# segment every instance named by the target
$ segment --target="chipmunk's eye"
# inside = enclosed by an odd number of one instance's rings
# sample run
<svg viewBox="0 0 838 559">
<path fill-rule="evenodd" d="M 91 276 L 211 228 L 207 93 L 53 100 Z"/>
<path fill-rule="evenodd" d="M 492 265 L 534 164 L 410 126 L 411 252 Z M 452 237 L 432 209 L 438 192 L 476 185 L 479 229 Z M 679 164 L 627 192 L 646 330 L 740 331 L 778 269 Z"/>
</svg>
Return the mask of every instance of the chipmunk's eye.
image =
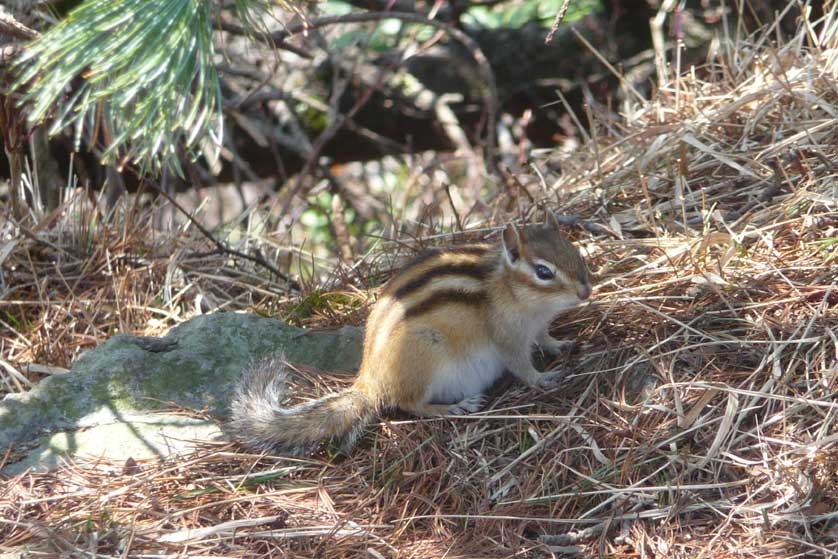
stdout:
<svg viewBox="0 0 838 559">
<path fill-rule="evenodd" d="M 554 278 L 555 274 L 547 267 L 543 265 L 539 264 L 534 267 L 537 277 L 542 280 L 548 280 Z"/>
</svg>

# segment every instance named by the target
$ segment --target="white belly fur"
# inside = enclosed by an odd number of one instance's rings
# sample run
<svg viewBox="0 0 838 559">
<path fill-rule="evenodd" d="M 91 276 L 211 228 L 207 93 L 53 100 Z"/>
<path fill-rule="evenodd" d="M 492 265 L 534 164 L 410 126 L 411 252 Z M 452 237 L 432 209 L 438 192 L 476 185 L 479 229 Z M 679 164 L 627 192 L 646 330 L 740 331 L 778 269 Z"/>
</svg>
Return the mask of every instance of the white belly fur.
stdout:
<svg viewBox="0 0 838 559">
<path fill-rule="evenodd" d="M 489 346 L 475 351 L 457 360 L 448 363 L 443 367 L 435 371 L 430 385 L 426 393 L 426 403 L 456 403 L 467 397 L 476 395 L 484 392 L 501 376 L 505 369 L 499 353 L 495 347 Z"/>
</svg>

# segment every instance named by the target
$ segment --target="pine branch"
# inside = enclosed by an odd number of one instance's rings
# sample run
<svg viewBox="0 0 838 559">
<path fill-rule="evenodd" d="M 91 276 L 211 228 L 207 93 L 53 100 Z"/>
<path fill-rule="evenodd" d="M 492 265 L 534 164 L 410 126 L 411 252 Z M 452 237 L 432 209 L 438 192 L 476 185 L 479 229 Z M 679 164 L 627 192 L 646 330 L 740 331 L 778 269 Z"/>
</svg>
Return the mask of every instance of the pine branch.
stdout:
<svg viewBox="0 0 838 559">
<path fill-rule="evenodd" d="M 28 45 L 15 67 L 18 77 L 15 87 L 24 92 L 23 103 L 29 103 L 29 124 L 50 121 L 49 133 L 53 135 L 74 126 L 77 149 L 84 133 L 90 145 L 104 141 L 103 163 L 119 166 L 134 160 L 142 170 L 158 172 L 165 166 L 181 175 L 180 158 L 182 150 L 194 158 L 199 152 L 211 159 L 217 156 L 221 142 L 223 117 L 221 91 L 214 60 L 213 23 L 217 18 L 218 3 L 206 0 L 87 0 L 68 14 L 66 18 Z M 299 12 L 301 4 L 293 0 L 235 0 L 232 7 L 237 17 L 254 33 L 264 29 L 264 12 L 278 5 Z"/>
</svg>

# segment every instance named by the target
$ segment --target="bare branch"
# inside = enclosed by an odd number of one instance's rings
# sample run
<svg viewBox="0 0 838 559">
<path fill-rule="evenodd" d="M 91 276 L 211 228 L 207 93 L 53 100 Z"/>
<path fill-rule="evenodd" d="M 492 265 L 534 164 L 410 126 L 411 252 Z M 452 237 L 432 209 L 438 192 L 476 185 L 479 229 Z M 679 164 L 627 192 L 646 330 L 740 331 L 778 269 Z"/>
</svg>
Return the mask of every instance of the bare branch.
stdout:
<svg viewBox="0 0 838 559">
<path fill-rule="evenodd" d="M 168 193 L 155 181 L 147 177 L 143 177 L 144 183 L 157 193 L 161 195 L 189 220 L 206 238 L 214 244 L 219 252 L 251 261 L 265 268 L 278 277 L 287 283 L 288 287 L 293 290 L 299 291 L 300 287 L 299 283 L 267 261 L 259 254 L 254 256 L 229 247 L 219 240 L 199 222 Z"/>
<path fill-rule="evenodd" d="M 14 17 L 2 6 L 0 6 L 0 32 L 22 40 L 32 40 L 40 37 L 40 33 L 32 29 L 21 23 Z"/>
<path fill-rule="evenodd" d="M 365 13 L 355 13 L 314 19 L 296 24 L 266 36 L 256 36 L 267 43 L 279 46 L 289 37 L 299 33 L 335 24 L 375 21 L 394 19 L 431 26 L 443 31 L 469 51 L 478 67 L 482 81 L 487 85 L 484 94 L 484 109 L 487 115 L 486 144 L 486 158 L 489 170 L 498 174 L 495 147 L 496 116 L 499 109 L 499 101 L 495 77 L 488 60 L 476 42 L 462 31 L 442 22 L 430 19 L 418 14 L 398 12 L 369 12 Z"/>
<path fill-rule="evenodd" d="M 564 0 L 564 1 L 557 13 L 553 23 L 549 32 L 545 40 L 545 44 L 551 43 L 568 10 L 570 6 L 571 0 Z"/>
</svg>

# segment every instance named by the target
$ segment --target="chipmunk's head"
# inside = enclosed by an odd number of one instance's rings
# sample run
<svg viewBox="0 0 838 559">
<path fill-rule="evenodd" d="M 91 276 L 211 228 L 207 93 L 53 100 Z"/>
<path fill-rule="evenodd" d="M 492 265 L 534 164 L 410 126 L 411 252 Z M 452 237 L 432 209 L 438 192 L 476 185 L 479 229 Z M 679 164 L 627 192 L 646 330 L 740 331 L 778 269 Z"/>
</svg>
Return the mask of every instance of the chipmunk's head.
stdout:
<svg viewBox="0 0 838 559">
<path fill-rule="evenodd" d="M 514 285 L 514 291 L 531 303 L 545 305 L 547 310 L 554 312 L 577 305 L 591 295 L 591 284 L 588 269 L 579 251 L 562 232 L 554 214 L 547 210 L 545 222 L 541 224 L 517 227 L 513 224 L 508 225 L 503 234 L 502 258 L 504 267 Z"/>
</svg>

